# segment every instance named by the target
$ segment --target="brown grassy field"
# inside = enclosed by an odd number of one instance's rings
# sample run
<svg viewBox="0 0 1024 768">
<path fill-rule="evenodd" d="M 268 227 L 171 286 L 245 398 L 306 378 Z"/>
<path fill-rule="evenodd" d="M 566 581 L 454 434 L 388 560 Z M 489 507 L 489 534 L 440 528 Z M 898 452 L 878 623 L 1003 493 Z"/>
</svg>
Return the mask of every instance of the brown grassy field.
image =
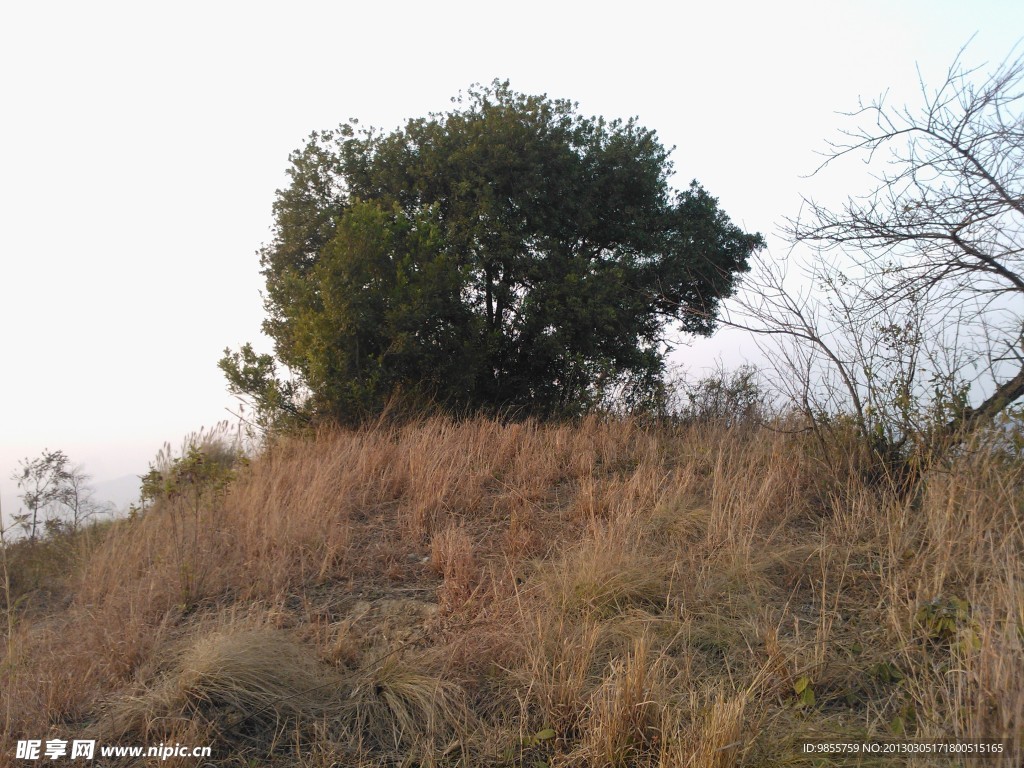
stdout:
<svg viewBox="0 0 1024 768">
<path fill-rule="evenodd" d="M 1005 757 L 972 764 L 1021 765 L 1024 751 L 1024 466 L 980 440 L 927 470 L 914 492 L 899 494 L 865 478 L 855 451 L 835 444 L 826 454 L 809 434 L 767 427 L 643 426 L 627 420 L 593 419 L 572 425 L 433 419 L 410 424 L 279 440 L 242 468 L 223 495 L 164 500 L 141 515 L 66 542 L 8 546 L 5 635 L 0 657 L 0 762 L 13 756 L 16 739 L 97 738 L 107 744 L 212 744 L 214 766 L 640 766 L 654 768 L 828 765 L 956 765 L 946 757 L 813 757 L 802 752 L 803 740 L 863 741 L 995 738 L 1005 742 Z"/>
</svg>

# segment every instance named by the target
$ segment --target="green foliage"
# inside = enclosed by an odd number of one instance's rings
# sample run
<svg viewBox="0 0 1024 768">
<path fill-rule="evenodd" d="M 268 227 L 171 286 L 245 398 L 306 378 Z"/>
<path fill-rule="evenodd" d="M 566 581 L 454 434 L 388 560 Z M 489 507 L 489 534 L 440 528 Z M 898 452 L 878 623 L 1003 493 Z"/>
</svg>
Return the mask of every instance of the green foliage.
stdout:
<svg viewBox="0 0 1024 768">
<path fill-rule="evenodd" d="M 799 707 L 803 709 L 811 709 L 815 707 L 816 703 L 816 697 L 810 677 L 802 676 L 795 681 L 793 685 L 794 692 L 796 695 L 796 702 Z"/>
<path fill-rule="evenodd" d="M 913 734 L 916 729 L 918 720 L 916 707 L 911 703 L 905 703 L 900 708 L 898 712 L 892 719 L 889 724 L 890 729 L 895 737 L 905 738 Z"/>
<path fill-rule="evenodd" d="M 276 360 L 245 348 L 220 360 L 233 392 L 253 398 L 265 413 L 292 413 L 356 422 L 380 412 L 395 393 L 458 410 L 514 409 L 539 415 L 580 413 L 613 392 L 639 401 L 661 385 L 665 328 L 671 323 L 690 333 L 710 334 L 720 300 L 732 292 L 749 256 L 764 244 L 761 236 L 740 231 L 696 181 L 683 193 L 667 186 L 673 166 L 654 132 L 630 121 L 581 117 L 571 102 L 514 93 L 505 82 L 471 89 L 450 112 L 412 120 L 390 134 L 349 124 L 311 137 L 291 158 L 291 184 L 277 194 L 275 238 L 261 251 L 268 316 L 263 329 L 274 340 Z M 294 372 L 299 384 L 290 387 L 276 377 L 277 362 Z"/>
<path fill-rule="evenodd" d="M 255 353 L 250 344 L 246 344 L 236 353 L 227 348 L 218 365 L 227 377 L 229 390 L 238 395 L 244 394 L 250 398 L 253 414 L 239 413 L 242 418 L 248 420 L 254 429 L 263 432 L 300 425 L 307 420 L 299 405 L 303 398 L 301 389 L 295 382 L 278 379 L 276 360 L 271 355 Z"/>
<path fill-rule="evenodd" d="M 152 467 L 142 479 L 141 493 L 145 498 L 155 500 L 161 498 L 172 500 L 184 499 L 191 508 L 201 507 L 205 502 L 218 499 L 224 492 L 234 476 L 233 463 L 224 461 L 223 457 L 210 455 L 200 446 L 190 445 L 183 456 L 173 459 L 170 469 L 162 471 Z"/>
<path fill-rule="evenodd" d="M 905 676 L 898 666 L 890 661 L 879 661 L 871 666 L 868 670 L 868 674 L 874 679 L 880 683 L 887 685 L 897 684 L 903 680 Z"/>
<path fill-rule="evenodd" d="M 549 762 L 541 756 L 553 747 L 557 733 L 552 727 L 545 727 L 535 733 L 527 735 L 521 737 L 517 749 L 510 748 L 505 751 L 503 757 L 505 761 L 510 764 L 515 763 L 518 756 L 520 764 L 528 765 L 532 768 L 548 768 Z"/>
<path fill-rule="evenodd" d="M 979 649 L 981 645 L 979 626 L 973 618 L 969 601 L 954 596 L 949 598 L 936 598 L 920 605 L 915 616 L 915 621 L 927 640 L 932 646 L 966 653 Z"/>
</svg>

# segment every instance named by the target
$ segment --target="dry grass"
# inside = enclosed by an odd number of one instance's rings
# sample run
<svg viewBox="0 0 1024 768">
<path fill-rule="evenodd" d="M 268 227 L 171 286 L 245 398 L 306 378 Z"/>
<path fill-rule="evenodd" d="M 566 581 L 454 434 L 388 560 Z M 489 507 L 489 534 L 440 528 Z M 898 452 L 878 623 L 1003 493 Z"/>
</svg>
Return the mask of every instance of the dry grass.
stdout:
<svg viewBox="0 0 1024 768">
<path fill-rule="evenodd" d="M 900 496 L 862 478 L 853 464 L 831 460 L 807 436 L 752 429 L 642 427 L 630 421 L 591 419 L 573 426 L 432 419 L 420 423 L 279 440 L 240 472 L 223 501 L 197 515 L 175 517 L 164 504 L 108 530 L 60 566 L 49 591 L 32 592 L 9 615 L 0 664 L 0 712 L 5 713 L 0 754 L 12 754 L 15 739 L 98 734 L 116 742 L 186 738 L 214 745 L 215 764 L 346 765 L 748 766 L 817 765 L 799 750 L 803 739 L 999 738 L 1011 752 L 1004 764 L 1020 764 L 1024 748 L 1024 467 L 980 441 L 927 473 L 916 493 Z M 200 543 L 183 555 L 167 545 L 175 536 Z"/>
<path fill-rule="evenodd" d="M 306 649 L 279 630 L 265 628 L 210 633 L 193 640 L 169 664 L 170 668 L 138 694 L 119 699 L 101 725 L 101 737 L 109 741 L 172 741 L 182 724 L 199 724 L 225 737 L 276 735 L 291 724 L 323 718 L 344 695 L 344 683 Z"/>
</svg>

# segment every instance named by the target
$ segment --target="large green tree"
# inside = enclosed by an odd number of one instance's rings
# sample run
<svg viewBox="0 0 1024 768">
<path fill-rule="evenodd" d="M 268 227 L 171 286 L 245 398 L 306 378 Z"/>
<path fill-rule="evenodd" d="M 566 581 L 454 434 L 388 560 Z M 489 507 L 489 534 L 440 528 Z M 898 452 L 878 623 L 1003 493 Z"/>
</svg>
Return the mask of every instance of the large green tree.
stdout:
<svg viewBox="0 0 1024 768">
<path fill-rule="evenodd" d="M 638 121 L 582 117 L 571 102 L 516 93 L 499 81 L 457 98 L 451 111 L 411 121 L 391 132 L 359 128 L 357 121 L 314 135 L 291 157 L 290 184 L 277 194 L 275 236 L 260 254 L 266 283 L 264 331 L 275 341 L 276 358 L 255 354 L 248 345 L 220 361 L 234 392 L 255 397 L 262 408 L 352 421 L 374 415 L 397 390 L 461 410 L 515 409 L 540 416 L 580 412 L 612 394 L 631 399 L 651 397 L 660 387 L 668 327 L 699 335 L 712 332 L 719 301 L 731 293 L 751 254 L 764 245 L 761 236 L 739 230 L 697 182 L 680 192 L 669 188 L 670 152 Z M 282 382 L 276 375 L 278 362 L 293 370 L 297 380 Z"/>
</svg>

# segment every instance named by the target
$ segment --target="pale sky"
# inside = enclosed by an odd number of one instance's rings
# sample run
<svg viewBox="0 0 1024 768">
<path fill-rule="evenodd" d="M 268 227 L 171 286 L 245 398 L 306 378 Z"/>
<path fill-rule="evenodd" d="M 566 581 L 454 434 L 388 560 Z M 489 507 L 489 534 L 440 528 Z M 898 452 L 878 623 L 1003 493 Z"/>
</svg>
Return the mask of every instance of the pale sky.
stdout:
<svg viewBox="0 0 1024 768">
<path fill-rule="evenodd" d="M 895 104 L 916 101 L 918 66 L 927 82 L 939 83 L 960 47 L 974 34 L 964 59 L 970 64 L 998 64 L 1024 34 L 1024 2 L 844 2 L 656 3 L 544 3 L 120 2 L 94 2 L 4 3 L 0 8 L 0 481 L 5 515 L 17 510 L 11 474 L 21 458 L 61 448 L 100 481 L 143 472 L 161 445 L 225 417 L 232 403 L 216 364 L 224 348 L 250 341 L 269 351 L 258 331 L 263 318 L 257 248 L 269 238 L 274 191 L 285 183 L 287 156 L 311 131 L 330 128 L 350 117 L 384 128 L 449 107 L 449 98 L 472 83 L 507 77 L 515 90 L 577 100 L 581 113 L 618 117 L 636 116 L 674 150 L 677 188 L 697 178 L 739 225 L 767 234 L 773 251 L 785 250 L 774 234 L 783 216 L 796 214 L 801 194 L 846 192 L 836 179 L 806 178 L 825 142 L 843 124 L 837 113 L 888 90 Z M 731 365 L 755 354 L 755 344 L 734 334 L 701 342 L 683 355 L 691 369 L 709 365 L 718 356 Z M 852 178 L 850 192 L 866 190 L 867 178 Z"/>
</svg>

